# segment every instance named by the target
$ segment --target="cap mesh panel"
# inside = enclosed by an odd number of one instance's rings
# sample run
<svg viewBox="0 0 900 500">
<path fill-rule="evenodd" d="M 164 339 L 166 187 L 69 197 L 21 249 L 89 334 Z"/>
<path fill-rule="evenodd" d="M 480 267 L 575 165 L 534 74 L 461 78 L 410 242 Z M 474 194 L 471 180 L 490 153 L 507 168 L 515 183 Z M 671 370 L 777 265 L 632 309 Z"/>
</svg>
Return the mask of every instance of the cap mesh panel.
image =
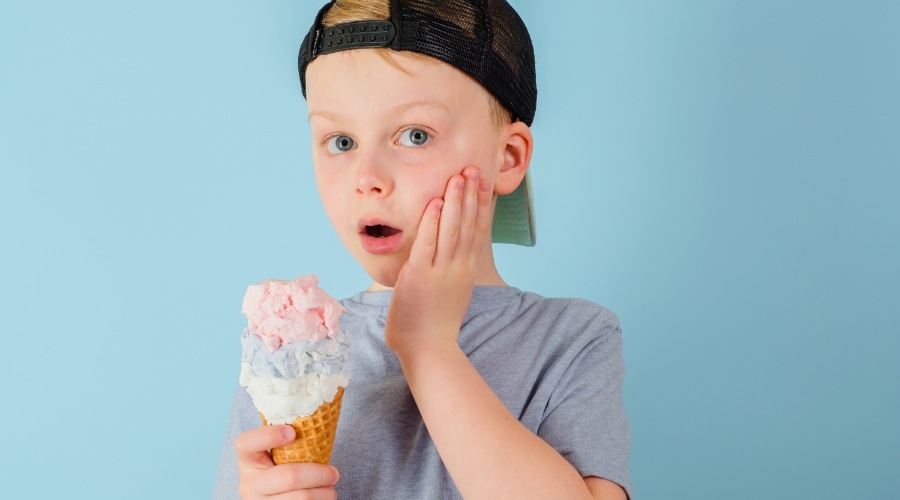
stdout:
<svg viewBox="0 0 900 500">
<path fill-rule="evenodd" d="M 516 118 L 530 125 L 534 117 L 537 95 L 533 47 L 526 27 L 518 15 L 505 0 L 400 0 L 402 15 L 399 48 L 428 55 L 454 66 L 473 77 L 501 102 Z M 302 43 L 298 61 L 301 83 L 305 96 L 305 69 L 309 62 L 310 44 L 314 43 L 315 30 L 320 26 L 314 26 Z"/>
</svg>

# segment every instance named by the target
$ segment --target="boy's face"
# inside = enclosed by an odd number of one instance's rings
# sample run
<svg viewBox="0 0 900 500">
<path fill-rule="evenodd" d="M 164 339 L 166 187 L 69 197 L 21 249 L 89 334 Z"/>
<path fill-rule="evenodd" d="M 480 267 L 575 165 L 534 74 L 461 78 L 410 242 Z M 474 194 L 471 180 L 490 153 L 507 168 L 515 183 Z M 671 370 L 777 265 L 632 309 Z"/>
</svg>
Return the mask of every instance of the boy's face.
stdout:
<svg viewBox="0 0 900 500">
<path fill-rule="evenodd" d="M 456 68 L 429 58 L 415 58 L 396 53 L 390 55 L 403 70 L 392 65 L 373 49 L 357 49 L 320 56 L 307 67 L 306 78 L 315 176 L 324 207 L 338 235 L 354 257 L 378 284 L 393 287 L 401 268 L 407 259 L 426 205 L 434 198 L 443 198 L 449 179 L 469 165 L 479 166 L 482 176 L 493 185 L 503 160 L 505 141 L 500 128 L 492 121 L 487 90 Z"/>
</svg>

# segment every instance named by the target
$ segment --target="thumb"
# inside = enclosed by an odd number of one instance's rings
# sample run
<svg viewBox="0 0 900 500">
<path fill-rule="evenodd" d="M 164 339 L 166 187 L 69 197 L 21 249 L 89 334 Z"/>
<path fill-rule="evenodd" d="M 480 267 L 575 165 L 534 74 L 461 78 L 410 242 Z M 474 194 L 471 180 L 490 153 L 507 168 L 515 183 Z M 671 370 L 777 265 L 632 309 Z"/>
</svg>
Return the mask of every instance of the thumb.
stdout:
<svg viewBox="0 0 900 500">
<path fill-rule="evenodd" d="M 235 442 L 238 462 L 256 468 L 272 467 L 274 464 L 269 453 L 269 449 L 291 443 L 296 437 L 294 429 L 289 425 L 267 425 L 259 428 L 249 430 L 239 435 Z"/>
</svg>

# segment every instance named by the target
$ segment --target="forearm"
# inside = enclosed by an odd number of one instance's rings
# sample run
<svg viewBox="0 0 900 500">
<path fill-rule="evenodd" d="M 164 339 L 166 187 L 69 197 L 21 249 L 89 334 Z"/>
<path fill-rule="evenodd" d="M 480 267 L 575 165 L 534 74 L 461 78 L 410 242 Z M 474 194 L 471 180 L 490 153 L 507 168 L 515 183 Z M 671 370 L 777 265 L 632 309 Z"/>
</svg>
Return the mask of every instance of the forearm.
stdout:
<svg viewBox="0 0 900 500">
<path fill-rule="evenodd" d="M 471 303 L 474 285 L 479 282 L 479 263 L 490 247 L 489 230 L 492 218 L 490 181 L 480 178 L 480 169 L 466 166 L 461 175 L 450 177 L 443 199 L 432 199 L 425 209 L 409 257 L 398 275 L 385 324 L 385 343 L 396 353 L 426 426 L 445 465 L 462 495 L 467 498 L 591 498 L 588 486 L 578 472 L 550 446 L 527 429 L 511 414 L 486 383 L 459 347 L 460 326 Z M 497 270 L 488 256 L 487 272 L 482 265 L 481 278 Z"/>
<path fill-rule="evenodd" d="M 458 346 L 448 344 L 439 347 L 431 346 L 406 354 L 399 354 L 401 365 L 421 414 L 438 451 L 462 495 L 466 498 L 591 498 L 590 492 L 578 472 L 559 453 L 521 424 L 507 409 L 487 384 Z"/>
</svg>

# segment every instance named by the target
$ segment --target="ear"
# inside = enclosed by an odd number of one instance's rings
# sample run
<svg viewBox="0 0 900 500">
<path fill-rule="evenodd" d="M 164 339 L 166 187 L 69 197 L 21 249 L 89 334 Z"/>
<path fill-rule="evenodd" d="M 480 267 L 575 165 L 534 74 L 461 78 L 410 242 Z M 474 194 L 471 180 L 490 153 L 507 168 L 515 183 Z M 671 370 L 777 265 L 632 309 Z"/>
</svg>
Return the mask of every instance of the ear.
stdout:
<svg viewBox="0 0 900 500">
<path fill-rule="evenodd" d="M 506 142 L 503 152 L 502 164 L 494 185 L 494 194 L 503 195 L 511 193 L 517 188 L 524 178 L 529 167 L 532 154 L 533 140 L 530 128 L 522 122 L 518 121 L 506 125 L 504 133 L 506 138 Z"/>
</svg>

